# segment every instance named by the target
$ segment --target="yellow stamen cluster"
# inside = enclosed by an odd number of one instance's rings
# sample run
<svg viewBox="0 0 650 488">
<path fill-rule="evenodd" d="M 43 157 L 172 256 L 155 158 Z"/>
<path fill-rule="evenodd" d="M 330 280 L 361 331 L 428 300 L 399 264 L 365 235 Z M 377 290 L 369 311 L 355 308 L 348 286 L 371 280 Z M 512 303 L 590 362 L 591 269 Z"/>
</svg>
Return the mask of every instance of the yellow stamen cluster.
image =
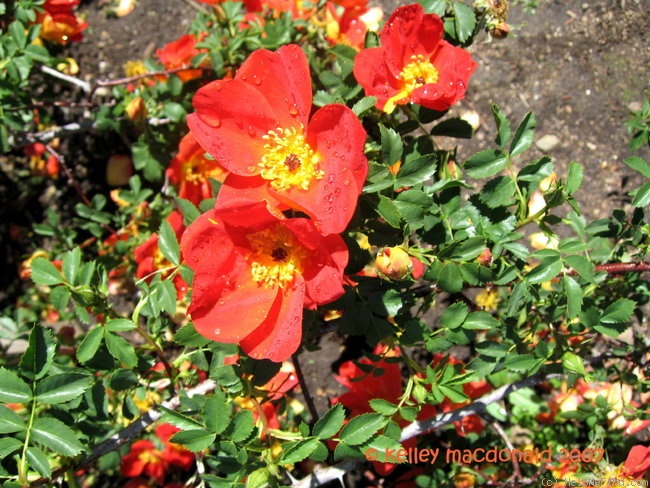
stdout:
<svg viewBox="0 0 650 488">
<path fill-rule="evenodd" d="M 217 180 L 221 178 L 224 172 L 223 168 L 211 161 L 207 160 L 201 156 L 194 156 L 182 164 L 182 170 L 185 181 L 197 184 L 206 181 L 210 178 Z"/>
<path fill-rule="evenodd" d="M 389 99 L 384 106 L 384 111 L 391 114 L 397 104 L 406 103 L 412 92 L 421 85 L 436 83 L 439 78 L 439 72 L 431 62 L 422 55 L 411 55 L 411 62 L 404 66 L 399 77 L 402 85 L 399 93 Z"/>
<path fill-rule="evenodd" d="M 438 81 L 439 75 L 438 71 L 428 59 L 421 55 L 413 55 L 411 58 L 411 62 L 404 67 L 401 73 L 401 77 L 404 83 L 403 89 L 408 91 L 410 93 L 418 87 L 425 84 L 435 83 Z"/>
<path fill-rule="evenodd" d="M 319 168 L 319 157 L 305 140 L 303 126 L 286 129 L 282 128 L 270 131 L 262 137 L 267 141 L 264 147 L 264 153 L 259 164 L 262 178 L 270 181 L 271 188 L 277 191 L 285 191 L 292 188 L 307 190 L 312 180 L 322 178 L 324 174 Z"/>
<path fill-rule="evenodd" d="M 304 248 L 290 232 L 284 226 L 278 225 L 272 228 L 265 229 L 248 236 L 253 254 L 251 258 L 251 273 L 254 281 L 268 288 L 277 286 L 284 288 L 293 282 L 295 274 L 302 272 L 302 264 L 306 256 Z"/>
</svg>

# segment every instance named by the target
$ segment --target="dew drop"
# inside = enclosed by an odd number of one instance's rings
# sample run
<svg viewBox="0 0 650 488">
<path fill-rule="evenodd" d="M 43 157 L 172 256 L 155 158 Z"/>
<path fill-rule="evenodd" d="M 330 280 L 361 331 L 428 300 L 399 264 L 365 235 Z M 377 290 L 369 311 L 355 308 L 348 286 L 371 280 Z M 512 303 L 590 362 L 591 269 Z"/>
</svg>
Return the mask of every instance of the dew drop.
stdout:
<svg viewBox="0 0 650 488">
<path fill-rule="evenodd" d="M 221 300 L 217 303 L 221 306 L 225 305 L 225 301 L 223 300 Z"/>
<path fill-rule="evenodd" d="M 289 111 L 290 115 L 295 116 L 298 114 L 298 108 L 296 104 L 295 103 L 290 106 Z"/>
<path fill-rule="evenodd" d="M 214 84 L 214 86 L 217 91 L 221 91 L 222 87 L 222 83 L 220 81 L 216 81 Z"/>
<path fill-rule="evenodd" d="M 247 168 L 247 171 L 252 174 L 256 172 L 257 170 L 257 166 L 253 165 L 249 165 Z"/>
<path fill-rule="evenodd" d="M 343 181 L 343 185 L 345 186 L 349 186 L 351 183 L 350 179 L 346 179 Z"/>
<path fill-rule="evenodd" d="M 329 183 L 333 183 L 334 181 L 334 176 L 333 174 L 329 174 L 327 180 Z"/>
<path fill-rule="evenodd" d="M 240 79 L 243 81 L 246 81 L 247 80 L 247 76 L 246 73 L 241 73 L 240 75 Z"/>
<path fill-rule="evenodd" d="M 340 188 L 336 188 L 334 192 L 334 195 L 338 197 L 341 193 L 341 189 Z"/>
<path fill-rule="evenodd" d="M 218 328 L 214 330 L 215 335 L 219 335 L 221 334 L 221 330 Z"/>
<path fill-rule="evenodd" d="M 249 125 L 247 128 L 247 132 L 250 137 L 255 137 L 256 133 L 255 129 L 253 127 Z"/>
<path fill-rule="evenodd" d="M 257 75 L 253 75 L 253 82 L 254 84 L 259 86 L 260 85 L 262 81 Z"/>
</svg>

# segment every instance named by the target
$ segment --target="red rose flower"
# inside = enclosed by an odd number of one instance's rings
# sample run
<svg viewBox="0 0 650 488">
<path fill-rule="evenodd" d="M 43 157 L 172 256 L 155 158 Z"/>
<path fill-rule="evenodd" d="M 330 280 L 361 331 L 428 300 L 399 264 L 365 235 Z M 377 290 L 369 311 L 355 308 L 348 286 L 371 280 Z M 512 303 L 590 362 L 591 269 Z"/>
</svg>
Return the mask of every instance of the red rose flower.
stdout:
<svg viewBox="0 0 650 488">
<path fill-rule="evenodd" d="M 170 70 L 180 68 L 185 68 L 191 66 L 192 57 L 206 51 L 196 49 L 196 39 L 193 35 L 187 34 L 174 41 L 169 43 L 161 49 L 156 50 L 156 54 L 159 59 L 166 69 Z M 202 69 L 188 69 L 177 73 L 177 75 L 183 83 L 202 76 Z"/>
<path fill-rule="evenodd" d="M 79 4 L 79 0 L 46 0 L 43 6 L 44 12 L 39 14 L 36 22 L 42 25 L 40 37 L 49 41 L 65 45 L 70 42 L 76 41 L 80 41 L 84 38 L 82 32 L 89 25 L 74 14 L 74 8 Z"/>
<path fill-rule="evenodd" d="M 477 66 L 467 51 L 454 46 L 443 40 L 444 29 L 442 20 L 436 14 L 425 14 L 422 6 L 418 4 L 411 4 L 396 9 L 380 33 L 381 46 L 362 50 L 355 59 L 354 68 L 355 77 L 368 96 L 377 96 L 377 108 L 391 114 L 397 105 L 411 102 L 438 111 L 444 111 L 464 97 L 469 78 Z"/>
<path fill-rule="evenodd" d="M 344 105 L 333 104 L 320 108 L 310 117 L 312 106 L 311 80 L 307 58 L 298 45 L 287 45 L 274 52 L 262 49 L 255 51 L 242 65 L 233 79 L 215 81 L 199 89 L 193 101 L 196 112 L 188 116 L 188 125 L 200 144 L 230 172 L 218 196 L 217 206 L 232 198 L 241 197 L 256 201 L 264 201 L 280 211 L 292 208 L 303 212 L 312 218 L 322 234 L 339 233 L 345 229 L 352 216 L 368 170 L 364 149 L 366 133 L 355 114 Z"/>
<path fill-rule="evenodd" d="M 279 219 L 270 213 L 265 203 L 236 200 L 232 200 L 200 216 L 186 229 L 181 241 L 181 249 L 188 266 L 194 270 L 192 301 L 188 309 L 197 331 L 212 340 L 228 343 L 238 343 L 246 353 L 256 358 L 265 358 L 278 362 L 289 358 L 297 349 L 301 340 L 301 323 L 303 307 L 312 307 L 332 301 L 343 294 L 342 279 L 348 256 L 347 248 L 339 235 L 320 236 L 312 221 L 304 218 Z"/>
<path fill-rule="evenodd" d="M 648 470 L 650 470 L 650 447 L 640 445 L 636 445 L 632 447 L 624 464 L 625 472 L 634 479 L 639 479 L 643 477 Z"/>
<path fill-rule="evenodd" d="M 178 154 L 172 160 L 166 171 L 166 175 L 171 183 L 177 187 L 179 196 L 197 205 L 203 200 L 213 196 L 212 187 L 209 179 L 214 179 L 218 181 L 223 181 L 227 172 L 218 162 L 205 157 L 205 152 L 191 132 L 181 138 Z"/>
</svg>

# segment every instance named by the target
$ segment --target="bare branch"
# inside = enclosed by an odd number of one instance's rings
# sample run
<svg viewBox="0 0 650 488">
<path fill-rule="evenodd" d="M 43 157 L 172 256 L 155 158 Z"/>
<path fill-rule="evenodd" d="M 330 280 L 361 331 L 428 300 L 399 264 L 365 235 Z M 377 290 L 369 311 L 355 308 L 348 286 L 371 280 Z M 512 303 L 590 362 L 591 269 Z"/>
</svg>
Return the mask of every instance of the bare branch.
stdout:
<svg viewBox="0 0 650 488">
<path fill-rule="evenodd" d="M 84 81 L 77 78 L 73 76 L 67 75 L 59 71 L 48 66 L 42 65 L 40 70 L 44 73 L 67 82 L 77 86 L 81 88 L 85 93 L 90 93 L 91 89 L 90 83 Z"/>
</svg>

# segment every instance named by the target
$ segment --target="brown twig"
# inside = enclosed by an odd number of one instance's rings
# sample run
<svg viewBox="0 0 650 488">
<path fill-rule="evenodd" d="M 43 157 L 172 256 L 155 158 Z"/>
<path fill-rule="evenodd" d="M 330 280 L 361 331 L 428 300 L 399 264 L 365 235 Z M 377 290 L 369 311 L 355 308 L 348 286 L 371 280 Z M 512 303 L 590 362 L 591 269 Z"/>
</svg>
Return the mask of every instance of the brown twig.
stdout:
<svg viewBox="0 0 650 488">
<path fill-rule="evenodd" d="M 91 202 L 88 198 L 79 184 L 74 177 L 73 173 L 67 165 L 64 157 L 55 150 L 54 150 L 50 144 L 46 144 L 47 151 L 55 157 L 59 163 L 68 180 L 69 184 L 75 189 L 82 200 L 87 206 L 91 206 Z M 114 233 L 116 231 L 111 231 Z"/>
</svg>

